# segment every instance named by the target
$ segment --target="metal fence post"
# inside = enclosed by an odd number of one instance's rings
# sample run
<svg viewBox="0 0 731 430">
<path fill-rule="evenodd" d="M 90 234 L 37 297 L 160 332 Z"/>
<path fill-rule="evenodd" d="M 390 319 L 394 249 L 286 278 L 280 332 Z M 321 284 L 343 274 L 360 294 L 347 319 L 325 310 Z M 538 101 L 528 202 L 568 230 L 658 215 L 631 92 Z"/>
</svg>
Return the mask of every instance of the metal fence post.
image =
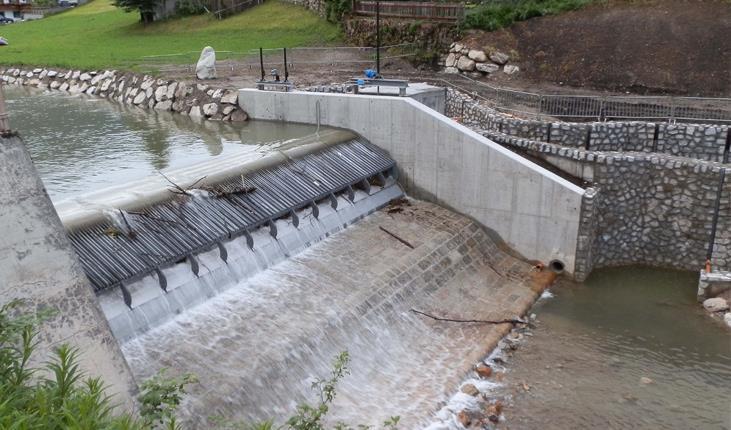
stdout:
<svg viewBox="0 0 731 430">
<path fill-rule="evenodd" d="M 4 84 L 0 83 L 0 133 L 8 132 L 10 128 L 6 108 L 3 91 Z"/>
</svg>

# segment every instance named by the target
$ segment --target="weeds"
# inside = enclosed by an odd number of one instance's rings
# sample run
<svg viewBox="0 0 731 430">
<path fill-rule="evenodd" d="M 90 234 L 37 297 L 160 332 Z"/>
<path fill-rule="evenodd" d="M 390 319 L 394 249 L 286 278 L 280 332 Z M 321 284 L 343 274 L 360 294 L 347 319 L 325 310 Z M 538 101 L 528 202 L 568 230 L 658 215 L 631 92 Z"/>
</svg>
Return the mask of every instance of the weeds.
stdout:
<svg viewBox="0 0 731 430">
<path fill-rule="evenodd" d="M 521 21 L 536 17 L 545 16 L 578 9 L 597 0 L 507 0 L 496 2 L 489 2 L 479 5 L 468 12 L 462 25 L 463 29 L 479 29 L 489 31 L 493 31 L 510 25 L 517 21 Z"/>
</svg>

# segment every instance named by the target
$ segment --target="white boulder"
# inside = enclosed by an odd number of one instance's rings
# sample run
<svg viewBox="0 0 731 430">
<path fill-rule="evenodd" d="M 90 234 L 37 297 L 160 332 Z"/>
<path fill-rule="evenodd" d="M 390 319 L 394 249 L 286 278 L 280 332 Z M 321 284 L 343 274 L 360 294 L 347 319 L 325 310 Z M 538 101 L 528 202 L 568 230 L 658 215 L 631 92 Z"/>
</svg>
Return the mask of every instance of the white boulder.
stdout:
<svg viewBox="0 0 731 430">
<path fill-rule="evenodd" d="M 236 105 L 238 102 L 238 92 L 236 91 L 229 91 L 224 94 L 221 99 L 221 103 L 228 104 Z"/>
<path fill-rule="evenodd" d="M 495 51 L 489 54 L 489 59 L 495 63 L 500 65 L 504 65 L 508 62 L 510 57 L 506 54 L 499 51 Z"/>
<path fill-rule="evenodd" d="M 196 66 L 196 74 L 197 78 L 203 80 L 216 78 L 215 59 L 215 52 L 213 48 L 207 45 L 203 50 Z"/>
<path fill-rule="evenodd" d="M 445 60 L 445 67 L 455 67 L 457 61 L 457 57 L 455 53 L 449 53 Z"/>
<path fill-rule="evenodd" d="M 516 73 L 520 70 L 518 66 L 512 65 L 506 65 L 504 68 L 504 73 L 509 74 L 507 75 L 512 75 Z"/>
<path fill-rule="evenodd" d="M 154 97 L 157 102 L 161 102 L 167 100 L 168 98 L 168 90 L 167 86 L 160 86 L 155 90 L 154 95 Z"/>
<path fill-rule="evenodd" d="M 474 71 L 476 66 L 476 65 L 475 61 L 471 59 L 466 56 L 462 56 L 458 61 L 457 64 L 457 68 L 462 71 Z"/>
<path fill-rule="evenodd" d="M 484 51 L 480 50 L 470 50 L 468 53 L 468 57 L 473 60 L 477 62 L 483 62 L 487 61 L 487 57 Z"/>
<path fill-rule="evenodd" d="M 729 305 L 726 300 L 720 297 L 712 298 L 706 299 L 703 303 L 703 307 L 707 310 L 711 312 L 721 312 L 729 310 Z"/>
<path fill-rule="evenodd" d="M 209 103 L 204 105 L 203 106 L 203 113 L 204 115 L 209 117 L 215 115 L 218 111 L 218 105 L 215 103 Z"/>
<path fill-rule="evenodd" d="M 491 74 L 496 72 L 499 71 L 500 67 L 498 65 L 490 63 L 477 63 L 476 66 L 476 70 L 480 72 Z"/>
</svg>

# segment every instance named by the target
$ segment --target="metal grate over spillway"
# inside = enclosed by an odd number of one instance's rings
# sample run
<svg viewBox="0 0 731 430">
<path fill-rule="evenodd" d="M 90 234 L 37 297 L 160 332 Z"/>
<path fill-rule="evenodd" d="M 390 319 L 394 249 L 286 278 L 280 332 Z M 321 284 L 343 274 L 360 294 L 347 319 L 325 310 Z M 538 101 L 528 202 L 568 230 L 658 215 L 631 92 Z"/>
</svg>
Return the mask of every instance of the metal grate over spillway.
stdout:
<svg viewBox="0 0 731 430">
<path fill-rule="evenodd" d="M 230 179 L 222 183 L 193 189 L 171 187 L 172 199 L 137 211 L 119 211 L 109 214 L 113 219 L 82 227 L 69 233 L 69 237 L 94 288 L 98 292 L 120 286 L 128 306 L 130 299 L 124 284 L 156 272 L 162 288 L 166 289 L 166 280 L 159 269 L 187 259 L 194 273 L 199 271 L 195 255 L 218 247 L 222 259 L 226 260 L 227 254 L 223 241 L 244 235 L 250 248 L 254 246 L 250 231 L 268 226 L 270 234 L 276 238 L 275 220 L 289 216 L 292 223 L 297 228 L 299 219 L 295 211 L 311 207 L 311 216 L 318 217 L 317 202 L 328 201 L 336 209 L 338 193 L 353 201 L 355 187 L 369 192 L 372 184 L 384 185 L 396 179 L 397 173 L 395 163 L 384 151 L 359 137 L 280 164 Z"/>
</svg>

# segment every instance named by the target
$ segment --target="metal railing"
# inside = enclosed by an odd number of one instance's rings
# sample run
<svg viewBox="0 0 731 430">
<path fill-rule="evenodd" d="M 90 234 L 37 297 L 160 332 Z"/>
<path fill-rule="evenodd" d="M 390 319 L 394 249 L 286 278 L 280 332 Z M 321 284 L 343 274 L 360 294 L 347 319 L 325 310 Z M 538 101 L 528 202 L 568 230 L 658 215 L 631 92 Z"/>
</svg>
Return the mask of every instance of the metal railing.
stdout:
<svg viewBox="0 0 731 430">
<path fill-rule="evenodd" d="M 460 2 L 456 3 L 447 3 L 404 1 L 378 1 L 380 9 L 380 16 L 394 18 L 404 18 L 440 22 L 456 23 L 460 21 L 464 18 L 465 12 L 464 3 Z M 355 15 L 376 16 L 376 10 L 377 2 L 370 0 L 353 0 L 352 10 Z"/>
<path fill-rule="evenodd" d="M 542 119 L 547 118 L 555 118 L 563 120 L 585 121 L 632 120 L 672 122 L 698 122 L 731 123 L 731 98 L 682 97 L 664 96 L 612 96 L 557 94 L 542 94 L 498 87 L 460 75 L 466 84 L 459 84 L 443 79 L 435 79 L 478 99 L 484 104 L 503 112 Z"/>
</svg>

